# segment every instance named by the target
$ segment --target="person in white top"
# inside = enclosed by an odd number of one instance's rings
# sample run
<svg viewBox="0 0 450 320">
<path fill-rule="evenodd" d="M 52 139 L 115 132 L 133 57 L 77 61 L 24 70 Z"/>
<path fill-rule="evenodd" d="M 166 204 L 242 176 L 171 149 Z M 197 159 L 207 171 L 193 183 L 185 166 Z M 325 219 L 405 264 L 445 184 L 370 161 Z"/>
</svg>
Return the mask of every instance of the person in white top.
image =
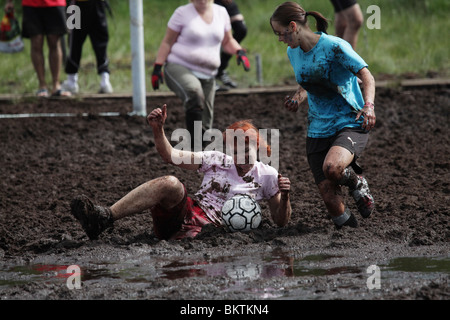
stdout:
<svg viewBox="0 0 450 320">
<path fill-rule="evenodd" d="M 178 7 L 174 12 L 168 22 L 166 33 L 159 47 L 152 74 L 152 86 L 154 90 L 159 89 L 159 85 L 165 81 L 168 87 L 182 100 L 186 116 L 186 127 L 194 138 L 194 121 L 201 121 L 203 131 L 212 128 L 214 113 L 215 85 L 215 77 L 221 62 L 221 47 L 226 52 L 237 57 L 237 63 L 243 65 L 247 72 L 251 67 L 245 51 L 232 35 L 230 17 L 224 7 L 214 4 L 212 0 L 191 0 L 189 4 Z M 164 75 L 161 69 L 164 65 Z"/>
<path fill-rule="evenodd" d="M 154 234 L 160 239 L 181 239 L 187 237 L 195 237 L 205 225 L 212 224 L 217 227 L 222 226 L 221 209 L 225 201 L 234 195 L 244 193 L 251 196 L 257 201 L 267 200 L 272 220 L 277 226 L 285 226 L 291 218 L 290 189 L 290 179 L 278 173 L 276 169 L 255 159 L 259 148 L 265 148 L 270 155 L 271 148 L 260 135 L 253 124 L 247 120 L 239 121 L 229 126 L 228 130 L 242 130 L 246 135 L 244 155 L 238 155 L 239 148 L 235 139 L 227 139 L 228 135 L 223 133 L 224 145 L 233 145 L 233 156 L 217 151 L 206 151 L 194 152 L 174 149 L 164 134 L 164 124 L 167 118 L 167 106 L 156 108 L 148 115 L 147 120 L 153 131 L 156 148 L 163 160 L 183 169 L 196 171 L 204 174 L 200 188 L 193 197 L 188 196 L 184 184 L 174 176 L 169 175 L 153 179 L 135 188 L 110 207 L 94 205 L 89 198 L 83 195 L 77 197 L 71 201 L 71 212 L 80 223 L 90 239 L 96 239 L 106 229 L 112 227 L 114 221 L 149 209 L 152 213 Z M 177 159 L 191 159 L 182 163 Z"/>
</svg>

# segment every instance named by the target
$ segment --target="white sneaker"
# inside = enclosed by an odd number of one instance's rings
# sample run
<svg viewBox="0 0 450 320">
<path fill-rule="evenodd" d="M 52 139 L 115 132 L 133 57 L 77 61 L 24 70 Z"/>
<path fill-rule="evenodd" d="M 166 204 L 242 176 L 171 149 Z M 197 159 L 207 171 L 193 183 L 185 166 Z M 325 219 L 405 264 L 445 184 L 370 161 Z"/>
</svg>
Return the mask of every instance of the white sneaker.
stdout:
<svg viewBox="0 0 450 320">
<path fill-rule="evenodd" d="M 100 75 L 101 77 L 100 88 L 99 93 L 112 93 L 113 91 L 113 89 L 109 79 L 109 74 L 108 72 L 104 72 Z"/>
<path fill-rule="evenodd" d="M 108 82 L 109 83 L 101 84 L 100 87 L 99 93 L 113 93 L 113 89 L 111 84 Z"/>
<path fill-rule="evenodd" d="M 65 80 L 61 85 L 61 87 L 64 91 L 68 91 L 72 93 L 73 94 L 77 94 L 79 91 L 79 87 L 78 83 L 69 81 L 70 80 Z"/>
</svg>

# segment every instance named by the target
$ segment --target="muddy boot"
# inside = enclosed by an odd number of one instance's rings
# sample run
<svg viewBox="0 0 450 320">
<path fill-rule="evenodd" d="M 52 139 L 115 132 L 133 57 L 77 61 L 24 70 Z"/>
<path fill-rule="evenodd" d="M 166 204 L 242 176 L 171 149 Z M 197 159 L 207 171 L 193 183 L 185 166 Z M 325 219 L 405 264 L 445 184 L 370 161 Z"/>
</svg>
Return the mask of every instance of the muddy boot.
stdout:
<svg viewBox="0 0 450 320">
<path fill-rule="evenodd" d="M 91 202 L 89 198 L 84 195 L 81 195 L 72 200 L 71 205 L 71 212 L 74 217 L 79 221 L 82 227 L 88 236 L 90 240 L 95 240 L 105 230 L 109 228 L 113 227 L 113 221 L 111 212 L 109 208 L 104 207 L 95 205 Z"/>
<path fill-rule="evenodd" d="M 359 212 L 363 218 L 368 218 L 374 210 L 375 206 L 374 199 L 370 192 L 368 184 L 365 178 L 361 176 L 358 176 L 358 182 L 355 189 L 350 189 L 349 192 L 354 199 L 357 205 Z"/>
</svg>

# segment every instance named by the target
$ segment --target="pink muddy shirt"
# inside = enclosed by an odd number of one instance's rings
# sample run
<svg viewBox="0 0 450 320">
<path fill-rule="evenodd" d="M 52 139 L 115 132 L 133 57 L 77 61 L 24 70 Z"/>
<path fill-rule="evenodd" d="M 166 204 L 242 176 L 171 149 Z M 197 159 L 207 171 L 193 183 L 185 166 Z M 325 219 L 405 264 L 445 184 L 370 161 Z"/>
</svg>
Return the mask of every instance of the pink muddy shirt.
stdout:
<svg viewBox="0 0 450 320">
<path fill-rule="evenodd" d="M 202 156 L 202 163 L 197 172 L 204 173 L 203 180 L 199 190 L 193 197 L 204 211 L 212 222 L 217 225 L 221 225 L 221 208 L 226 200 L 237 194 L 247 194 L 257 201 L 271 198 L 279 192 L 278 183 L 278 173 L 276 169 L 259 161 L 254 164 L 253 168 L 242 177 L 238 175 L 236 167 L 233 162 L 233 158 L 221 152 L 215 151 L 205 151 Z"/>
<path fill-rule="evenodd" d="M 182 65 L 193 71 L 197 71 L 210 77 L 214 77 L 221 62 L 220 57 L 221 44 L 224 37 L 225 33 L 231 30 L 230 18 L 225 8 L 221 6 L 213 4 L 213 20 L 211 24 L 207 24 L 201 17 L 196 10 L 193 4 L 189 4 L 178 7 L 169 20 L 168 27 L 174 31 L 179 33 L 177 40 L 173 45 L 167 58 L 167 62 Z"/>
<path fill-rule="evenodd" d="M 66 6 L 66 0 L 22 0 L 22 4 L 23 6 L 38 7 L 45 7 Z"/>
</svg>

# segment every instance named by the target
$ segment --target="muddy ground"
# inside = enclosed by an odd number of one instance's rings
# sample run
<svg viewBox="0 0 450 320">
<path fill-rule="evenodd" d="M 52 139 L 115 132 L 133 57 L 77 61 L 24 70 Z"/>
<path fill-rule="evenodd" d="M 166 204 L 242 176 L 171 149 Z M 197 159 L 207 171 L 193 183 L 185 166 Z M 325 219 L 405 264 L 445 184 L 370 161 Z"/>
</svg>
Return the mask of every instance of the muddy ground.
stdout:
<svg viewBox="0 0 450 320">
<path fill-rule="evenodd" d="M 280 172 L 292 180 L 292 219 L 286 227 L 276 228 L 268 216 L 266 204 L 261 203 L 265 216 L 260 229 L 247 234 L 240 233 L 230 234 L 222 230 L 206 227 L 196 238 L 179 241 L 159 241 L 154 237 L 150 213 L 146 212 L 117 222 L 113 230 L 102 235 L 99 240 L 89 241 L 78 223 L 69 213 L 70 199 L 79 194 L 85 194 L 99 204 L 110 205 L 139 184 L 156 177 L 169 174 L 176 175 L 193 195 L 200 183 L 202 176 L 163 163 L 156 152 L 151 131 L 144 118 L 126 115 L 132 108 L 131 99 L 59 100 L 26 101 L 0 104 L 0 114 L 20 113 L 73 112 L 77 113 L 120 112 L 123 116 L 113 117 L 90 116 L 46 118 L 0 119 L 0 300 L 38 299 L 73 300 L 82 299 L 222 300 L 359 299 L 421 299 L 448 300 L 450 296 L 448 281 L 450 269 L 449 240 L 450 166 L 449 87 L 423 88 L 378 88 L 376 99 L 377 124 L 360 161 L 376 201 L 376 212 L 366 221 L 358 216 L 360 228 L 335 230 L 316 189 L 305 156 L 306 107 L 295 114 L 284 111 L 281 103 L 286 92 L 216 96 L 215 127 L 222 130 L 235 120 L 251 118 L 259 128 L 275 128 L 280 130 Z M 166 131 L 169 137 L 173 130 L 184 126 L 184 114 L 176 97 L 150 97 L 147 103 L 148 110 L 167 102 L 169 110 Z M 81 270 L 81 289 L 69 289 L 67 285 L 71 272 L 65 272 L 68 265 L 78 265 Z M 349 207 L 356 212 L 352 198 L 346 197 Z M 372 264 L 379 268 L 377 272 L 367 270 Z"/>
</svg>

